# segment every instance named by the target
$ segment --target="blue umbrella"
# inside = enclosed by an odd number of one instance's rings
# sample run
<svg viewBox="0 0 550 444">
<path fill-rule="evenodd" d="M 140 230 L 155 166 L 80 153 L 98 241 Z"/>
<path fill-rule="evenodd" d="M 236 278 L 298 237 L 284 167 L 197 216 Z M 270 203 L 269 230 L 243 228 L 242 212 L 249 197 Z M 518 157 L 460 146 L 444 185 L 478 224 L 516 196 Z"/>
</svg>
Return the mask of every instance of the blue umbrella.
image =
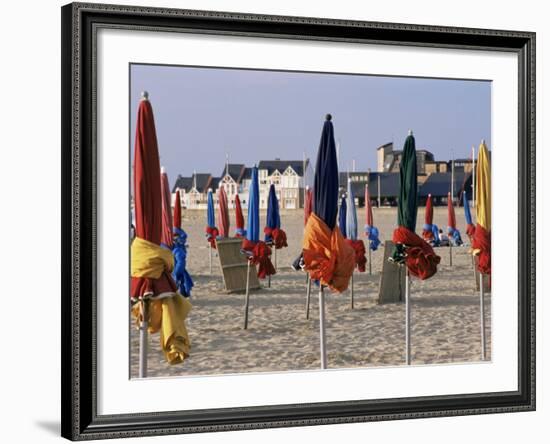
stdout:
<svg viewBox="0 0 550 444">
<path fill-rule="evenodd" d="M 212 190 L 208 190 L 207 199 L 207 226 L 211 228 L 215 228 L 215 214 Z"/>
<path fill-rule="evenodd" d="M 357 239 L 357 216 L 354 197 L 351 186 L 351 181 L 348 181 L 347 193 L 349 201 L 349 204 L 347 205 L 346 224 L 346 233 L 348 238 L 354 241 L 358 240 Z"/>
<path fill-rule="evenodd" d="M 279 229 L 281 224 L 280 219 L 278 200 L 276 195 L 274 183 L 270 185 L 268 199 L 268 203 L 266 221 L 266 228 L 271 230 L 275 229 Z M 273 240 L 271 232 L 265 234 L 265 242 L 271 243 Z"/>
<path fill-rule="evenodd" d="M 347 231 L 346 233 L 347 223 L 347 206 L 346 197 L 342 196 L 340 203 L 340 206 L 338 216 L 338 225 L 341 232 L 344 237 L 347 237 Z"/>
<path fill-rule="evenodd" d="M 463 197 L 464 211 L 466 223 L 468 225 L 473 225 L 472 218 L 466 192 L 463 192 Z"/>
<path fill-rule="evenodd" d="M 259 240 L 260 225 L 259 216 L 259 191 L 258 170 L 255 165 L 252 169 L 250 188 L 249 186 L 248 211 L 246 233 L 246 239 L 252 242 L 258 242 Z"/>
</svg>

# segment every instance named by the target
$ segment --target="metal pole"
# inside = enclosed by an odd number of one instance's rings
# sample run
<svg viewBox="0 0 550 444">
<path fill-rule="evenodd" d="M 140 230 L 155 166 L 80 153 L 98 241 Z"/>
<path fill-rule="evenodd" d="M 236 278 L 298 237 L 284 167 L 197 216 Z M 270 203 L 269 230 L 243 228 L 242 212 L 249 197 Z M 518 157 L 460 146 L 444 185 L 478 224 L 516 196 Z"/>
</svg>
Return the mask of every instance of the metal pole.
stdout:
<svg viewBox="0 0 550 444">
<path fill-rule="evenodd" d="M 212 275 L 212 247 L 210 243 L 209 245 L 209 267 L 210 275 Z"/>
<path fill-rule="evenodd" d="M 484 282 L 483 275 L 484 274 L 480 273 L 480 317 L 481 339 L 481 361 L 485 360 L 486 352 L 485 324 L 484 307 Z"/>
<path fill-rule="evenodd" d="M 309 275 L 309 273 L 307 273 L 306 293 L 306 319 L 309 319 L 310 304 L 311 286 L 311 279 Z"/>
<path fill-rule="evenodd" d="M 411 323 L 410 302 L 410 281 L 409 272 L 407 268 L 406 272 L 405 287 L 405 300 L 406 320 L 405 331 L 406 353 L 406 365 L 410 365 L 411 361 L 411 355 L 410 332 Z"/>
<path fill-rule="evenodd" d="M 249 292 L 250 270 L 250 259 L 247 259 L 247 274 L 246 285 L 245 302 L 244 325 L 244 329 L 247 329 L 248 323 L 249 298 Z"/>
<path fill-rule="evenodd" d="M 380 187 L 381 187 L 380 179 L 380 175 L 377 176 L 378 186 L 378 208 L 382 207 L 381 206 L 381 191 Z"/>
<path fill-rule="evenodd" d="M 368 251 L 369 259 L 368 257 L 369 267 L 369 275 L 372 275 L 372 268 L 371 251 L 370 246 L 368 246 Z"/>
<path fill-rule="evenodd" d="M 148 344 L 148 300 L 142 299 L 140 303 L 142 310 L 142 319 L 140 327 L 139 348 L 139 378 L 147 378 L 147 366 Z"/>
<path fill-rule="evenodd" d="M 475 198 L 476 200 L 475 193 L 475 169 L 476 171 L 475 162 L 475 147 L 472 146 L 472 206 L 475 211 Z"/>
<path fill-rule="evenodd" d="M 320 351 L 321 365 L 321 369 L 327 369 L 326 339 L 325 326 L 325 315 L 324 292 L 323 287 L 324 286 L 320 285 L 319 296 L 319 317 L 320 339 Z"/>
<path fill-rule="evenodd" d="M 350 301 L 350 307 L 353 311 L 354 307 L 354 273 L 352 273 L 351 278 L 351 282 Z"/>
<path fill-rule="evenodd" d="M 449 239 L 449 260 L 450 266 L 453 266 L 453 261 L 452 248 L 451 239 Z"/>
</svg>

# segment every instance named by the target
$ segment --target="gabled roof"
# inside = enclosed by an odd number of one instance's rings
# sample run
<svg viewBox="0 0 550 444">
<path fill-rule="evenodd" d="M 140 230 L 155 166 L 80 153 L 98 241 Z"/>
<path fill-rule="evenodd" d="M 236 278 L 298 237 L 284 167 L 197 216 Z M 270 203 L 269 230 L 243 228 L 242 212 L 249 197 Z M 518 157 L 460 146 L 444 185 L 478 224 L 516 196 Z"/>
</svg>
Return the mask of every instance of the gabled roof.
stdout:
<svg viewBox="0 0 550 444">
<path fill-rule="evenodd" d="M 172 192 L 175 193 L 178 188 L 183 190 L 187 192 L 192 188 L 193 184 L 193 182 L 192 177 L 184 177 L 180 175 L 178 175 L 178 176 L 173 187 Z"/>
<path fill-rule="evenodd" d="M 193 184 L 192 186 L 196 186 L 197 191 L 201 193 L 207 192 L 208 188 L 212 187 L 212 178 L 211 174 L 207 173 L 197 173 L 192 176 Z"/>
<path fill-rule="evenodd" d="M 443 197 L 447 196 L 447 193 L 451 191 L 451 184 L 452 172 L 444 172 L 440 173 L 431 173 L 419 189 L 419 197 L 426 197 L 430 194 L 435 197 Z M 467 182 L 471 175 L 470 173 L 459 172 L 455 171 L 454 176 L 454 191 L 455 197 L 460 195 L 465 183 Z"/>
<path fill-rule="evenodd" d="M 387 143 L 382 145 L 377 148 L 377 150 L 383 149 L 385 148 L 393 145 L 393 142 L 389 142 Z"/>
<path fill-rule="evenodd" d="M 303 176 L 304 160 L 283 160 L 277 159 L 275 160 L 261 160 L 258 165 L 258 168 L 267 170 L 269 176 L 276 170 L 277 170 L 282 174 L 287 168 L 289 165 L 299 176 Z M 308 159 L 306 162 L 306 168 L 309 161 Z"/>
<path fill-rule="evenodd" d="M 239 178 L 238 183 L 241 183 L 241 181 L 251 179 L 252 169 L 251 167 L 245 167 L 242 171 L 241 175 Z"/>
<path fill-rule="evenodd" d="M 238 183 L 243 170 L 246 166 L 243 164 L 229 164 L 226 166 L 224 166 L 223 170 L 220 176 L 221 178 L 225 177 L 226 173 L 227 172 L 232 179 L 236 182 Z"/>
</svg>

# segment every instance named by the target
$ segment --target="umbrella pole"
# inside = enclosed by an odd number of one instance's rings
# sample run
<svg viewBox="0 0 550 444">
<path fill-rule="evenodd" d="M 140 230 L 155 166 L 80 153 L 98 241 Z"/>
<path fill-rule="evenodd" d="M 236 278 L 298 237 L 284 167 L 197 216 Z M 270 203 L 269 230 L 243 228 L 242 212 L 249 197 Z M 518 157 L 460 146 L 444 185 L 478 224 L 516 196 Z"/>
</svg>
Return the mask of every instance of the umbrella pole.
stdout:
<svg viewBox="0 0 550 444">
<path fill-rule="evenodd" d="M 451 267 L 453 266 L 453 262 L 452 247 L 451 241 L 449 238 L 449 262 Z"/>
<path fill-rule="evenodd" d="M 484 280 L 483 275 L 484 274 L 480 273 L 480 317 L 481 339 L 481 361 L 485 360 L 486 350 L 485 325 L 485 317 L 484 312 L 485 314 L 484 303 Z"/>
<path fill-rule="evenodd" d="M 212 274 L 212 247 L 210 243 L 209 245 L 209 270 L 211 276 Z"/>
<path fill-rule="evenodd" d="M 249 300 L 249 292 L 250 270 L 250 259 L 248 259 L 247 262 L 247 274 L 246 285 L 245 302 L 244 325 L 244 329 L 247 329 L 248 323 Z"/>
<path fill-rule="evenodd" d="M 307 276 L 306 281 L 307 281 L 306 288 L 306 319 L 309 319 L 310 306 L 311 286 L 311 279 L 309 275 L 309 273 L 306 273 Z"/>
<path fill-rule="evenodd" d="M 350 306 L 353 311 L 354 307 L 354 273 L 352 273 L 351 278 L 351 282 L 350 301 Z"/>
<path fill-rule="evenodd" d="M 372 275 L 372 267 L 371 252 L 370 245 L 368 249 L 369 256 L 368 260 L 369 264 L 369 275 Z"/>
<path fill-rule="evenodd" d="M 410 365 L 411 361 L 410 327 L 411 322 L 410 303 L 410 280 L 408 267 L 406 271 L 405 288 L 405 302 L 406 320 L 405 331 L 406 353 L 406 365 Z"/>
<path fill-rule="evenodd" d="M 139 378 L 146 378 L 147 376 L 148 333 L 148 304 L 147 300 L 143 299 L 141 301 L 142 315 L 142 319 L 140 327 L 139 346 Z"/>
<path fill-rule="evenodd" d="M 325 309 L 324 292 L 322 284 L 320 284 L 319 295 L 319 317 L 320 339 L 320 349 L 321 365 L 321 369 L 327 369 L 326 339 L 325 328 Z"/>
</svg>

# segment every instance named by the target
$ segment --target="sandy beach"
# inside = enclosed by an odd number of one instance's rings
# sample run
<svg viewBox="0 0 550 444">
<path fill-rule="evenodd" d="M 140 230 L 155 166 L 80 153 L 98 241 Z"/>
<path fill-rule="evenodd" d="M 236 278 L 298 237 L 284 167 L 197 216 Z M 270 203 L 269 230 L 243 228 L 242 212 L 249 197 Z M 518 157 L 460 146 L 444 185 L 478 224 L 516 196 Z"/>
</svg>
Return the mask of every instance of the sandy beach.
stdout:
<svg viewBox="0 0 550 444">
<path fill-rule="evenodd" d="M 277 252 L 278 273 L 272 277 L 271 289 L 264 280 L 262 289 L 251 292 L 248 330 L 242 330 L 244 294 L 225 294 L 218 258 L 214 257 L 213 273 L 209 276 L 208 245 L 204 237 L 205 211 L 183 211 L 182 225 L 189 235 L 188 269 L 195 282 L 191 300 L 193 308 L 187 320 L 187 324 L 192 345 L 190 357 L 182 364 L 172 366 L 166 363 L 159 344 L 159 334 L 149 335 L 148 377 L 156 377 L 315 369 L 320 367 L 317 291 L 313 287 L 309 321 L 305 317 L 306 287 L 306 274 L 291 269 L 290 264 L 300 252 L 303 228 L 303 210 L 282 210 L 282 228 L 287 232 L 289 247 Z M 453 250 L 453 266 L 449 265 L 449 248 L 435 248 L 442 262 L 435 276 L 425 281 L 411 279 L 412 326 L 411 335 L 413 365 L 480 361 L 480 334 L 479 295 L 476 291 L 462 208 L 456 209 L 458 226 L 466 245 Z M 372 275 L 356 272 L 354 278 L 354 310 L 350 308 L 350 291 L 339 294 L 326 292 L 328 368 L 344 368 L 395 365 L 403 365 L 405 357 L 405 304 L 377 304 L 379 282 L 384 252 L 382 248 L 372 254 Z M 394 208 L 374 208 L 374 220 L 380 231 L 382 240 L 391 239 L 398 209 Z M 138 377 L 138 333 L 131 319 L 131 377 Z M 491 354 L 491 294 L 487 292 L 485 302 L 487 349 L 487 360 Z M 447 207 L 435 207 L 434 223 L 445 230 L 447 219 Z M 363 238 L 364 208 L 358 208 L 359 227 Z M 417 234 L 421 231 L 425 209 L 419 208 Z M 234 224 L 234 215 L 231 211 L 231 223 Z"/>
</svg>

